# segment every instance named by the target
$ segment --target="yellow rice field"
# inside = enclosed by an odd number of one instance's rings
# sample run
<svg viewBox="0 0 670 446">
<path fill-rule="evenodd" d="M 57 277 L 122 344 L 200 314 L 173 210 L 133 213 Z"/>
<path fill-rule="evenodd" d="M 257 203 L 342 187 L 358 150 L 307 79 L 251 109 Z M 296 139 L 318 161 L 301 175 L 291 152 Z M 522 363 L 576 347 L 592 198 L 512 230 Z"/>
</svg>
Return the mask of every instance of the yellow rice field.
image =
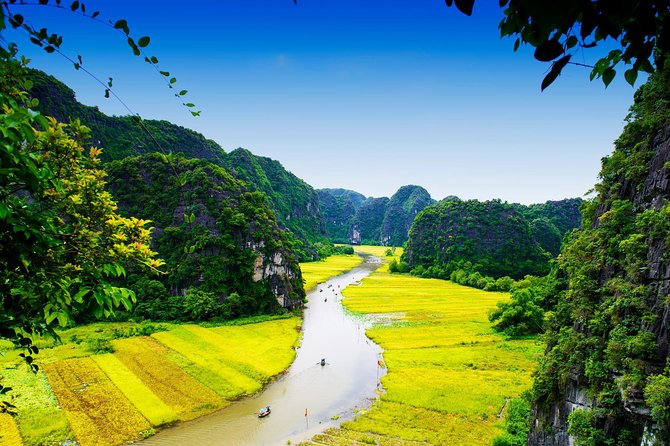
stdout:
<svg viewBox="0 0 670 446">
<path fill-rule="evenodd" d="M 168 325 L 169 330 L 148 335 L 111 340 L 114 352 L 94 355 L 87 349 L 85 341 L 129 329 L 129 324 L 95 324 L 78 328 L 61 335 L 65 345 L 52 346 L 44 340 L 38 358 L 42 371 L 35 376 L 24 364 L 17 362 L 17 352 L 9 350 L 5 356 L 0 356 L 0 373 L 4 378 L 2 383 L 13 386 L 18 414 L 15 418 L 0 413 L 0 444 L 10 446 L 24 446 L 60 444 L 66 440 L 75 440 L 82 446 L 120 445 L 150 435 L 160 426 L 191 419 L 229 405 L 231 399 L 257 391 L 274 376 L 287 369 L 294 358 L 301 321 L 297 316 L 243 325 L 206 328 L 195 325 Z"/>
<path fill-rule="evenodd" d="M 305 284 L 305 290 L 309 291 L 314 288 L 320 283 L 324 282 L 331 278 L 336 276 L 353 268 L 360 264 L 364 260 L 359 256 L 354 254 L 352 255 L 334 255 L 320 261 L 301 263 L 300 266 Z"/>
<path fill-rule="evenodd" d="M 363 286 L 346 288 L 343 292 L 344 303 L 351 311 L 364 314 L 378 322 L 366 333 L 384 349 L 384 360 L 389 372 L 381 381 L 386 392 L 371 410 L 355 419 L 314 439 L 315 443 L 331 445 L 366 443 L 382 445 L 409 445 L 418 442 L 439 445 L 488 445 L 500 431 L 501 423 L 497 416 L 508 398 L 514 398 L 531 385 L 531 375 L 543 347 L 537 340 L 507 341 L 492 331 L 487 315 L 497 302 L 508 298 L 507 294 L 486 292 L 443 281 L 388 273 L 386 268 L 381 268 L 362 281 Z M 380 247 L 359 249 L 379 255 Z"/>
<path fill-rule="evenodd" d="M 91 446 L 117 444 L 142 437 L 142 433 L 151 427 L 148 421 L 142 415 L 102 371 L 91 358 L 77 358 L 48 364 L 44 367 L 52 387 L 65 413 L 77 441 L 83 446 Z"/>
<path fill-rule="evenodd" d="M 0 413 L 0 443 L 4 446 L 22 446 L 22 442 L 20 434 L 15 422 L 14 418 L 10 415 L 5 413 Z"/>
</svg>

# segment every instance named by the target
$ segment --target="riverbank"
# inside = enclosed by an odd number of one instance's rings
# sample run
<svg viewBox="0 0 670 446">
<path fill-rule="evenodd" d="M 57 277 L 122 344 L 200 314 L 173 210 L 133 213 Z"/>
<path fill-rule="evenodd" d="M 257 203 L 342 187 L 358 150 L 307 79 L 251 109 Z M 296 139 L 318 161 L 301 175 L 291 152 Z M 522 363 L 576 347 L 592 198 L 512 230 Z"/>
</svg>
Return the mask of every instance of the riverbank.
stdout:
<svg viewBox="0 0 670 446">
<path fill-rule="evenodd" d="M 97 323 L 61 332 L 63 345 L 56 345 L 46 340 L 39 341 L 40 352 L 35 358 L 41 369 L 38 374 L 32 374 L 8 345 L 0 345 L 0 373 L 4 378 L 3 383 L 13 387 L 18 416 L 0 415 L 0 443 L 4 446 L 25 446 L 59 444 L 66 440 L 76 440 L 81 445 L 115 445 L 153 435 L 161 427 L 196 418 L 227 406 L 241 397 L 256 393 L 276 376 L 286 371 L 295 358 L 302 320 L 295 316 L 287 315 L 279 319 L 240 325 L 226 325 L 207 327 L 191 324 L 141 323 Z M 306 268 L 303 274 L 309 283 L 321 282 L 361 263 L 360 256 L 332 256 L 314 268 Z"/>
<path fill-rule="evenodd" d="M 531 374 L 543 349 L 538 340 L 508 341 L 491 330 L 487 317 L 495 303 L 508 298 L 506 294 L 485 292 L 444 281 L 389 273 L 385 265 L 362 281 L 362 286 L 349 287 L 343 291 L 344 305 L 350 310 L 376 323 L 366 334 L 384 349 L 384 360 L 389 373 L 381 380 L 386 392 L 372 408 L 353 421 L 314 437 L 308 444 L 337 445 L 356 442 L 383 445 L 441 444 L 458 445 L 490 445 L 492 440 L 501 430 L 502 423 L 498 416 L 507 398 L 514 398 L 531 385 Z M 379 255 L 380 247 L 358 249 Z"/>
</svg>

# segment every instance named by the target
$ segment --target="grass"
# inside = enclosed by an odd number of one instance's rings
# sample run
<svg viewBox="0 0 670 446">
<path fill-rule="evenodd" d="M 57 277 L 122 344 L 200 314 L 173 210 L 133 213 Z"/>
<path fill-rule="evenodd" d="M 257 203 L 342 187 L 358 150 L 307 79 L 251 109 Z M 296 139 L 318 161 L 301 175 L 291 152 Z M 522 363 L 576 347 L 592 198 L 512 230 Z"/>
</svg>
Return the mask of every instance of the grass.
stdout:
<svg viewBox="0 0 670 446">
<path fill-rule="evenodd" d="M 59 440 L 73 438 L 65 413 L 61 409 L 43 371 L 36 374 L 32 373 L 24 363 L 2 370 L 2 375 L 11 385 L 14 391 L 10 394 L 15 397 L 13 403 L 17 406 L 18 414 L 15 420 L 20 431 L 25 433 L 24 438 L 25 444 L 31 446 L 45 444 L 59 443 Z M 4 445 L 4 441 L 0 441 Z"/>
<path fill-rule="evenodd" d="M 362 281 L 362 286 L 346 288 L 343 292 L 345 306 L 351 311 L 378 322 L 366 333 L 385 350 L 384 359 L 389 372 L 381 381 L 386 391 L 369 411 L 315 441 L 330 445 L 349 444 L 353 441 L 365 443 L 366 438 L 376 444 L 403 445 L 415 442 L 457 445 L 489 445 L 502 428 L 497 416 L 506 399 L 516 397 L 531 385 L 531 374 L 544 347 L 534 339 L 516 341 L 506 340 L 492 331 L 487 315 L 497 302 L 508 298 L 507 294 L 486 292 L 435 279 L 423 279 L 405 275 L 390 274 L 385 266 Z M 360 247 L 357 249 L 376 255 L 385 254 L 385 247 Z"/>
<path fill-rule="evenodd" d="M 305 284 L 305 290 L 309 291 L 314 288 L 319 284 L 328 280 L 359 265 L 363 260 L 359 255 L 334 255 L 320 261 L 301 263 L 300 266 Z"/>
</svg>

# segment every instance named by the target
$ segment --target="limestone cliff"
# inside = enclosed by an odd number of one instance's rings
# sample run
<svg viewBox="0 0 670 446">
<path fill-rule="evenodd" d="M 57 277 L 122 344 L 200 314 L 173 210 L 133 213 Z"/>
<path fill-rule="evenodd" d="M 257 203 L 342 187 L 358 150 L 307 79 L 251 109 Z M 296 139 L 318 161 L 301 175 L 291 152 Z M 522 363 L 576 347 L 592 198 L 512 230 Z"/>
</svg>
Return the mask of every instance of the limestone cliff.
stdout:
<svg viewBox="0 0 670 446">
<path fill-rule="evenodd" d="M 540 366 L 533 390 L 535 399 L 528 446 L 588 444 L 664 445 L 670 442 L 667 409 L 657 402 L 668 398 L 670 389 L 652 388 L 649 384 L 663 375 L 669 356 L 670 334 L 670 249 L 670 87 L 667 73 L 657 73 L 637 93 L 628 123 L 611 156 L 603 160 L 601 183 L 596 186 L 599 197 L 585 209 L 584 221 L 587 226 L 564 245 L 559 261 L 559 277 L 565 277 L 564 289 L 558 297 L 554 323 L 547 333 L 548 347 Z"/>
</svg>

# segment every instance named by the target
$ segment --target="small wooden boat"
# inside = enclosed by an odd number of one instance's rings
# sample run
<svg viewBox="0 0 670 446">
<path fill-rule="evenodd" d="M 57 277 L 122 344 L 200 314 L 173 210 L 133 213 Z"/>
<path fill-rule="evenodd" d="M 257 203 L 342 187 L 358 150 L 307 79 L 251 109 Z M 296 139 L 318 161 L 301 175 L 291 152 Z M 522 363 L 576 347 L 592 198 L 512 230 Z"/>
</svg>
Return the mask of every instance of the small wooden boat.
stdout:
<svg viewBox="0 0 670 446">
<path fill-rule="evenodd" d="M 270 406 L 266 406 L 260 410 L 258 414 L 258 417 L 261 418 L 268 416 L 271 412 Z"/>
</svg>

